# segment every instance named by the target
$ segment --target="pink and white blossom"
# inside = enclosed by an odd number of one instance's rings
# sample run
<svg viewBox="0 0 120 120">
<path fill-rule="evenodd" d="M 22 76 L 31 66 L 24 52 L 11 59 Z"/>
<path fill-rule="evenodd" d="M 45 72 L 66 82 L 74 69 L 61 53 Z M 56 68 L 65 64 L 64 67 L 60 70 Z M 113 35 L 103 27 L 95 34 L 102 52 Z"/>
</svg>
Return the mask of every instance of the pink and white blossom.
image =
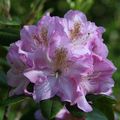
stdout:
<svg viewBox="0 0 120 120">
<path fill-rule="evenodd" d="M 116 69 L 112 63 L 107 59 L 108 51 L 107 47 L 103 42 L 102 34 L 105 31 L 103 27 L 98 27 L 92 22 L 88 21 L 86 17 L 82 12 L 69 10 L 65 15 L 64 18 L 45 16 L 39 21 L 37 25 L 24 26 L 20 33 L 20 40 L 12 44 L 11 44 L 7 58 L 11 68 L 8 72 L 8 84 L 15 89 L 12 88 L 11 95 L 16 95 L 25 93 L 26 94 L 32 95 L 33 99 L 38 102 L 42 100 L 48 99 L 56 95 L 60 97 L 62 101 L 68 101 L 73 105 L 77 104 L 78 108 L 86 112 L 91 112 L 92 108 L 88 101 L 85 99 L 86 95 L 90 93 L 95 94 L 105 94 L 112 90 L 113 85 L 114 87 L 114 82 L 112 79 L 112 75 Z M 33 92 L 29 91 L 27 87 L 32 83 L 33 85 Z"/>
</svg>

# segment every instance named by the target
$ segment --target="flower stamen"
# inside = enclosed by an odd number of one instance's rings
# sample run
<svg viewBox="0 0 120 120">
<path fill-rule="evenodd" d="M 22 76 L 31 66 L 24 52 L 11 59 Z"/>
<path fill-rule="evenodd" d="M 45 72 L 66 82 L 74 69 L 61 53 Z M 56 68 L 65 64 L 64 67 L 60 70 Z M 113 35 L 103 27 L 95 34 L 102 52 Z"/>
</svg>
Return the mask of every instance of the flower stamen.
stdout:
<svg viewBox="0 0 120 120">
<path fill-rule="evenodd" d="M 40 34 L 42 41 L 45 46 L 48 46 L 48 38 L 47 37 L 48 31 L 44 26 L 41 31 L 41 34 Z"/>
<path fill-rule="evenodd" d="M 59 48 L 61 49 L 57 49 L 55 53 L 54 64 L 54 70 L 56 71 L 57 75 L 58 73 L 61 74 L 61 70 L 65 69 L 68 65 L 67 64 L 67 50 L 63 48 Z"/>
<path fill-rule="evenodd" d="M 74 28 L 70 30 L 70 34 L 71 40 L 73 40 L 77 38 L 80 31 L 80 22 L 79 24 L 78 22 L 74 24 Z"/>
<path fill-rule="evenodd" d="M 37 34 L 33 33 L 32 38 L 34 41 L 35 39 L 36 44 L 42 44 L 46 46 L 48 46 L 48 38 L 47 37 L 48 31 L 44 26 L 42 29 L 41 27 L 41 31 L 40 34 Z"/>
<path fill-rule="evenodd" d="M 58 69 L 58 70 L 55 71 L 55 77 L 58 78 L 62 73 L 62 71 Z"/>
</svg>

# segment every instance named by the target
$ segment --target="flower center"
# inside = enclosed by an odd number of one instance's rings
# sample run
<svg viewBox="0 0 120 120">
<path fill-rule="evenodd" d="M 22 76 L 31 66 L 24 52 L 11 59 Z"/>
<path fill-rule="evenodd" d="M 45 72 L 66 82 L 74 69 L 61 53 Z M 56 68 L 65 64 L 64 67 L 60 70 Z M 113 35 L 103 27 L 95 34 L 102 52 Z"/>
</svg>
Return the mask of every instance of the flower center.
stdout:
<svg viewBox="0 0 120 120">
<path fill-rule="evenodd" d="M 40 33 L 41 34 L 37 34 L 33 33 L 32 37 L 34 41 L 35 39 L 36 44 L 39 45 L 37 44 L 42 44 L 46 46 L 48 46 L 48 37 L 47 39 L 48 30 L 44 27 L 42 27 Z"/>
<path fill-rule="evenodd" d="M 32 38 L 33 39 L 35 44 L 38 45 L 42 43 L 38 34 L 33 33 Z"/>
<path fill-rule="evenodd" d="M 79 24 L 78 22 L 74 24 L 74 28 L 70 30 L 70 36 L 71 40 L 73 40 L 77 38 L 79 34 L 80 30 L 80 22 Z"/>
<path fill-rule="evenodd" d="M 48 31 L 44 26 L 41 31 L 41 34 L 40 34 L 42 41 L 45 46 L 48 46 L 48 38 L 47 37 Z"/>
<path fill-rule="evenodd" d="M 55 74 L 57 76 L 62 74 L 62 71 L 68 68 L 68 64 L 67 55 L 67 50 L 64 48 L 59 48 L 61 49 L 57 49 L 55 52 L 54 63 L 53 62 L 54 66 L 53 64 L 54 68 Z"/>
</svg>

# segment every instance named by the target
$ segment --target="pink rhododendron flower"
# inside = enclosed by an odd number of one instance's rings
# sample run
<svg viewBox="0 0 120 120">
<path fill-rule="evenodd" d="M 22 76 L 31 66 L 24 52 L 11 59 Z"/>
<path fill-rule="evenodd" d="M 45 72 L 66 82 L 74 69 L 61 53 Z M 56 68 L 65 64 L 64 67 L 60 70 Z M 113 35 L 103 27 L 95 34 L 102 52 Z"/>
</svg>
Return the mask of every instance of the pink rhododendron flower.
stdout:
<svg viewBox="0 0 120 120">
<path fill-rule="evenodd" d="M 64 30 L 71 41 L 71 43 L 72 44 L 68 45 L 71 49 L 71 51 L 74 55 L 78 55 L 78 56 L 82 54 L 89 53 L 89 54 L 94 53 L 99 55 L 103 57 L 107 57 L 108 52 L 107 48 L 103 42 L 102 35 L 102 33 L 106 30 L 102 27 L 97 27 L 95 24 L 95 23 L 89 21 L 88 22 L 86 17 L 82 12 L 69 10 L 66 14 L 65 13 L 64 19 L 60 22 L 63 27 Z"/>
<path fill-rule="evenodd" d="M 111 92 L 114 85 L 114 81 L 112 79 L 112 75 L 116 69 L 112 63 L 107 59 L 108 52 L 107 48 L 103 42 L 102 35 L 104 28 L 98 27 L 93 23 L 87 20 L 86 16 L 82 12 L 69 10 L 65 15 L 64 18 L 45 16 L 39 21 L 37 25 L 24 26 L 20 33 L 21 39 L 10 46 L 9 52 L 7 58 L 10 64 L 11 68 L 8 73 L 8 83 L 11 87 L 16 88 L 11 91 L 11 95 L 17 94 L 23 94 L 23 93 L 27 94 L 32 95 L 34 100 L 38 102 L 42 100 L 48 99 L 56 95 L 60 97 L 62 101 L 68 101 L 73 105 L 77 104 L 78 108 L 86 112 L 92 111 L 92 107 L 86 99 L 86 95 L 90 93 L 95 94 L 108 94 L 110 90 Z M 28 85 L 32 83 L 33 85 L 33 91 L 28 91 Z"/>
<path fill-rule="evenodd" d="M 14 95 L 18 95 L 24 93 L 24 89 L 26 89 L 26 88 L 29 83 L 29 82 L 25 77 L 23 74 L 23 72 L 26 68 L 27 70 L 27 65 L 24 64 L 22 60 L 24 59 L 24 55 L 20 54 L 19 54 L 18 50 L 19 52 L 19 46 L 18 48 L 17 44 L 18 43 L 14 44 L 15 43 L 11 44 L 8 55 L 7 56 L 8 61 L 11 67 L 12 68 L 8 71 L 7 75 L 8 81 L 8 85 L 9 85 L 14 88 L 16 88 L 10 91 L 10 96 Z"/>
</svg>

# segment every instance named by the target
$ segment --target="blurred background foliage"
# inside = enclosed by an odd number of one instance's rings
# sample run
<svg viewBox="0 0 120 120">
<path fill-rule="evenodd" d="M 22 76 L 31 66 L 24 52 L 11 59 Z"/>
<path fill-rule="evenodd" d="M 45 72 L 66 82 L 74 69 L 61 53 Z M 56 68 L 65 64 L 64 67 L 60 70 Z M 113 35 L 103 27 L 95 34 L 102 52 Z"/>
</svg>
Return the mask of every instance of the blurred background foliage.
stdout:
<svg viewBox="0 0 120 120">
<path fill-rule="evenodd" d="M 70 9 L 80 10 L 84 12 L 87 16 L 87 17 L 90 21 L 94 21 L 98 26 L 102 26 L 106 28 L 106 31 L 103 36 L 104 37 L 104 41 L 107 45 L 109 50 L 109 59 L 115 64 L 117 68 L 117 72 L 115 73 L 113 77 L 115 81 L 115 86 L 113 89 L 113 94 L 117 100 L 117 104 L 114 108 L 118 113 L 116 114 L 119 114 L 120 110 L 120 43 L 119 45 L 120 39 L 120 0 L 0 0 L 0 99 L 4 98 L 7 96 L 8 88 L 6 82 L 6 77 L 5 75 L 9 67 L 8 66 L 6 62 L 6 56 L 8 47 L 10 43 L 15 41 L 19 39 L 19 35 L 20 27 L 21 29 L 24 24 L 36 24 L 37 22 L 41 17 L 43 15 L 48 12 L 52 13 L 51 14 L 51 15 L 62 16 Z M 16 107 L 13 106 L 14 114 L 11 110 L 10 120 L 13 120 L 14 116 L 18 115 L 18 119 L 20 115 L 21 117 L 21 113 L 19 112 L 15 115 L 15 111 L 19 108 L 18 112 L 24 108 L 18 106 L 17 104 Z M 2 119 L 3 108 L 0 108 L 0 120 Z M 28 102 L 21 102 L 22 106 L 28 106 Z M 29 113 L 31 111 L 26 111 L 26 113 L 28 112 Z M 33 103 L 31 104 L 31 108 Z M 120 117 L 116 119 L 120 119 Z M 27 101 L 31 102 L 30 100 Z"/>
</svg>

